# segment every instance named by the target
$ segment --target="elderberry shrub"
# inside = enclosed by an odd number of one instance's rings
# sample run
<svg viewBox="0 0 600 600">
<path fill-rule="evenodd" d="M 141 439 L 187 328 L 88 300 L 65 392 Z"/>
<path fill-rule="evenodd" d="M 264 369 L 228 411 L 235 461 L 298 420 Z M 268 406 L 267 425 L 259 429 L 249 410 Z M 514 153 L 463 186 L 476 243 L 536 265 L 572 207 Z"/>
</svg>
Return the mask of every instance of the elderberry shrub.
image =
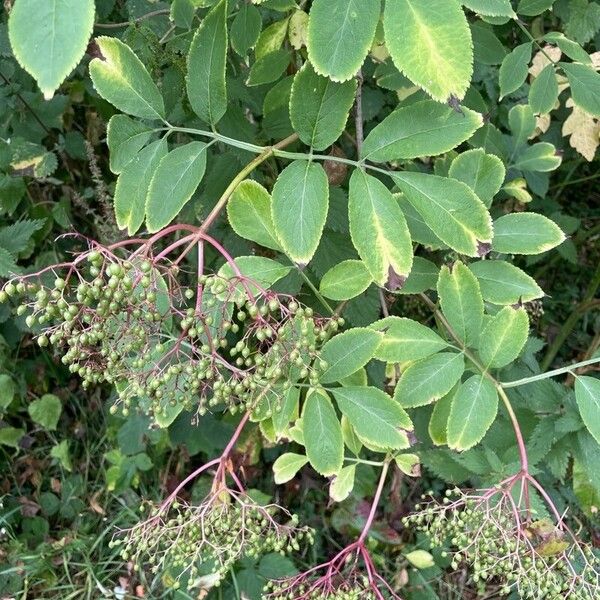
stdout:
<svg viewBox="0 0 600 600">
<path fill-rule="evenodd" d="M 243 492 L 236 492 L 220 485 L 202 504 L 196 506 L 174 502 L 170 506 L 153 508 L 148 519 L 125 533 L 125 537 L 113 539 L 110 545 L 120 547 L 122 559 L 133 561 L 136 570 L 140 569 L 142 564 L 148 565 L 152 573 L 163 575 L 163 581 L 171 579 L 173 588 L 178 588 L 180 579 L 185 575 L 188 579 L 188 587 L 193 587 L 199 577 L 210 575 L 212 585 L 217 586 L 225 578 L 236 561 L 244 557 L 255 558 L 270 552 L 277 552 L 283 555 L 300 550 L 301 544 L 313 544 L 313 531 L 306 527 L 298 527 L 299 518 L 278 505 L 260 505 Z M 284 524 L 279 523 L 275 518 L 286 519 Z"/>
<path fill-rule="evenodd" d="M 213 274 L 190 277 L 176 263 L 148 258 L 134 251 L 125 258 L 118 257 L 109 249 L 98 246 L 66 265 L 52 267 L 43 272 L 9 282 L 0 293 L 0 301 L 11 299 L 18 303 L 17 315 L 27 314 L 27 326 L 41 329 L 36 338 L 39 346 L 53 345 L 62 351 L 62 362 L 82 378 L 84 387 L 104 382 L 116 384 L 119 394 L 118 404 L 110 410 L 127 415 L 134 403 L 146 414 L 160 422 L 176 409 L 194 411 L 201 417 L 211 407 L 224 406 L 233 414 L 252 409 L 265 419 L 280 409 L 283 392 L 294 383 L 304 379 L 315 384 L 327 364 L 319 358 L 319 347 L 343 325 L 343 320 L 316 317 L 311 308 L 303 307 L 293 298 L 265 290 L 239 272 L 230 277 Z M 49 286 L 44 283 L 46 275 L 66 271 Z"/>
<path fill-rule="evenodd" d="M 594 600 L 600 597 L 600 560 L 591 547 L 578 542 L 571 533 L 547 519 L 533 521 L 529 513 L 519 508 L 510 491 L 498 487 L 479 495 L 467 494 L 458 489 L 448 490 L 442 504 L 434 502 L 415 506 L 419 512 L 404 519 L 405 526 L 427 533 L 433 547 L 447 548 L 449 544 L 455 551 L 451 563 L 454 570 L 463 564 L 471 569 L 471 578 L 484 594 L 487 583 L 500 583 L 500 594 L 506 596 L 516 589 L 521 598 L 556 600 Z"/>
<path fill-rule="evenodd" d="M 315 588 L 311 583 L 304 583 L 297 586 L 290 590 L 286 584 L 280 584 L 277 582 L 271 582 L 265 589 L 265 595 L 262 597 L 268 600 L 380 600 L 385 596 L 377 595 L 370 586 L 367 576 L 338 582 L 337 586 L 332 583 L 324 588 L 320 587 Z"/>
</svg>

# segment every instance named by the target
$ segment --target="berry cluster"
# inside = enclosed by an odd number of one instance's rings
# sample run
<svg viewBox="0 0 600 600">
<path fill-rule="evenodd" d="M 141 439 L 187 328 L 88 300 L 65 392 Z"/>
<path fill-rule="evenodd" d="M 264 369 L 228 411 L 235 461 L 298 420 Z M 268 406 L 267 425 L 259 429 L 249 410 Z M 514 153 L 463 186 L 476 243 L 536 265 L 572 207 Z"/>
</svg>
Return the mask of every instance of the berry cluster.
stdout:
<svg viewBox="0 0 600 600">
<path fill-rule="evenodd" d="M 257 407 L 264 418 L 279 410 L 283 390 L 303 378 L 315 384 L 326 364 L 318 358 L 319 348 L 344 322 L 340 319 L 316 318 L 311 309 L 300 306 L 294 299 L 267 291 L 238 272 L 230 277 L 211 275 L 187 276 L 177 264 L 132 252 L 125 258 L 119 258 L 109 249 L 97 246 L 74 261 L 39 274 L 8 283 L 0 293 L 0 302 L 11 298 L 18 302 L 17 314 L 27 314 L 28 327 L 42 328 L 36 339 L 40 346 L 52 345 L 62 348 L 62 362 L 82 378 L 84 387 L 105 381 L 117 385 L 121 410 L 125 417 L 134 403 L 148 415 L 157 419 L 166 418 L 174 406 L 197 412 L 201 417 L 211 407 L 224 406 L 233 414 Z M 51 273 L 56 281 L 45 286 L 46 276 Z M 66 271 L 65 277 L 55 277 L 60 270 Z"/>
<path fill-rule="evenodd" d="M 177 589 L 179 579 L 185 575 L 191 583 L 202 574 L 211 573 L 212 585 L 218 585 L 228 573 L 236 561 L 244 557 L 254 558 L 270 552 L 289 553 L 300 550 L 300 544 L 313 544 L 313 532 L 307 527 L 298 527 L 298 517 L 276 505 L 263 506 L 256 503 L 245 492 L 236 492 L 225 487 L 221 487 L 212 493 L 201 505 L 195 506 L 174 502 L 168 507 L 159 507 L 154 509 L 147 520 L 126 532 L 125 537 L 113 540 L 112 544 L 121 547 L 121 555 L 124 560 L 131 560 L 139 570 L 141 564 L 148 564 L 152 573 L 169 574 Z M 283 516 L 287 522 L 283 525 L 275 520 L 276 515 Z"/>
<path fill-rule="evenodd" d="M 292 590 L 284 583 L 276 582 L 270 582 L 265 589 L 266 598 L 270 600 L 377 600 L 384 596 L 378 596 L 371 588 L 367 576 L 364 575 L 353 580 L 341 580 L 337 583 L 337 587 L 333 584 L 324 589 L 315 587 L 309 583 L 299 585 Z"/>
<path fill-rule="evenodd" d="M 515 589 L 524 598 L 552 600 L 592 600 L 600 597 L 600 561 L 591 548 L 578 543 L 568 531 L 547 519 L 532 522 L 528 511 L 520 510 L 510 490 L 498 487 L 479 494 L 465 494 L 457 489 L 448 491 L 442 503 L 431 502 L 423 506 L 416 505 L 419 512 L 406 518 L 403 524 L 428 534 L 434 547 L 452 547 L 456 549 L 451 565 L 455 569 L 462 565 L 470 567 L 472 580 L 484 593 L 487 583 L 500 583 L 499 594 L 507 596 Z"/>
</svg>

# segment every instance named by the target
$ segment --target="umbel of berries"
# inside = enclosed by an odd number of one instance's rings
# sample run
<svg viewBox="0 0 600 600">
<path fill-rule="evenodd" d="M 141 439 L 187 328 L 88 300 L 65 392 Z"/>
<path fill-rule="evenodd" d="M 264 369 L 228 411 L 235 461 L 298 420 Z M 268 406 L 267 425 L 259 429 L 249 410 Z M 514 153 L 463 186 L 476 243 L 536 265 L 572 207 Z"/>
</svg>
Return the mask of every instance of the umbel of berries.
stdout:
<svg viewBox="0 0 600 600">
<path fill-rule="evenodd" d="M 317 382 L 320 370 L 327 367 L 318 358 L 319 347 L 337 330 L 339 320 L 314 317 L 311 308 L 302 308 L 294 298 L 273 293 L 243 275 L 232 258 L 215 242 L 225 254 L 227 268 L 215 274 L 205 274 L 201 263 L 196 274 L 187 273 L 180 266 L 182 255 L 170 256 L 181 244 L 175 243 L 160 252 L 154 250 L 155 239 L 131 249 L 125 242 L 106 248 L 95 244 L 72 261 L 8 283 L 1 294 L 4 299 L 13 298 L 20 303 L 16 312 L 27 315 L 27 324 L 38 332 L 37 339 L 40 346 L 52 345 L 62 352 L 62 362 L 82 378 L 84 387 L 104 382 L 115 384 L 118 390 L 118 405 L 112 408 L 127 415 L 133 405 L 162 425 L 184 409 L 202 416 L 211 407 L 225 407 L 233 414 L 253 408 L 266 417 L 279 409 L 283 391 L 297 381 Z"/>
</svg>

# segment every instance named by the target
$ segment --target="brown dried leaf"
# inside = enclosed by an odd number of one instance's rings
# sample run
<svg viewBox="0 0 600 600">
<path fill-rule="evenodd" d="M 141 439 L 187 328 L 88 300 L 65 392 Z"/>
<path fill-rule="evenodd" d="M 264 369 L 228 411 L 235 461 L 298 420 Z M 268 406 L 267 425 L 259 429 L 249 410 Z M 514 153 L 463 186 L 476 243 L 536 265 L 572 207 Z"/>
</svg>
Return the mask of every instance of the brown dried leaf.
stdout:
<svg viewBox="0 0 600 600">
<path fill-rule="evenodd" d="M 563 136 L 570 136 L 569 142 L 572 147 L 589 161 L 593 161 L 597 149 L 600 144 L 600 121 L 595 118 L 573 103 L 573 99 L 568 99 L 566 106 L 573 109 L 571 114 L 565 121 L 563 125 L 562 132 Z"/>
</svg>

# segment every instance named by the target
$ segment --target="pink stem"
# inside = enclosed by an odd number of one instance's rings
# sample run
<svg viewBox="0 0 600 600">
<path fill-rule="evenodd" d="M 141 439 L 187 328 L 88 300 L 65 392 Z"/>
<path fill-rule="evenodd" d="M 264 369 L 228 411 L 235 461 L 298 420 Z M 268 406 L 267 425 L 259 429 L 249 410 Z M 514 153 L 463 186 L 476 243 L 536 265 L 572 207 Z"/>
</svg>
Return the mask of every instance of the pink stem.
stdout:
<svg viewBox="0 0 600 600">
<path fill-rule="evenodd" d="M 389 462 L 386 461 L 383 467 L 378 485 L 368 517 L 362 532 L 358 540 L 359 545 L 363 543 L 367 536 L 374 520 L 377 509 L 384 485 L 389 467 Z"/>
</svg>

